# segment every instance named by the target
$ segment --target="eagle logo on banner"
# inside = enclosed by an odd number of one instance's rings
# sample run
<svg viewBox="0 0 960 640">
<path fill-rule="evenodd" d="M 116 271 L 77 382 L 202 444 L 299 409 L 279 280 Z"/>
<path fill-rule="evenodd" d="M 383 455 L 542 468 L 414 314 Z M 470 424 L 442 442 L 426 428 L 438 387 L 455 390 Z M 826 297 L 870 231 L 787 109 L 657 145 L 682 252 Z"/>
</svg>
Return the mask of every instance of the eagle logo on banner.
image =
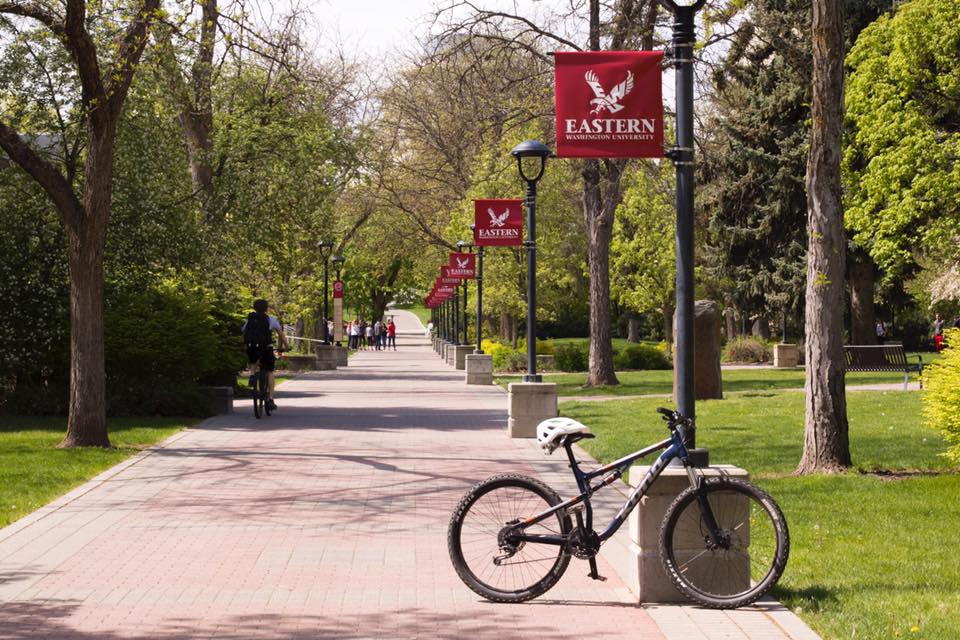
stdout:
<svg viewBox="0 0 960 640">
<path fill-rule="evenodd" d="M 464 259 L 462 260 L 458 258 L 456 260 L 458 269 L 467 269 L 470 261 L 469 258 Z"/>
<path fill-rule="evenodd" d="M 586 82 L 590 86 L 596 97 L 590 100 L 590 104 L 595 106 L 591 111 L 592 114 L 598 114 L 605 109 L 610 113 L 615 113 L 625 108 L 619 102 L 632 91 L 634 84 L 632 71 L 627 71 L 626 79 L 614 87 L 608 95 L 606 91 L 600 83 L 596 73 L 592 70 L 588 70 L 585 75 Z"/>
<path fill-rule="evenodd" d="M 506 221 L 509 216 L 509 209 L 506 209 L 502 215 L 498 216 L 496 214 L 492 208 L 488 208 L 488 214 L 490 218 L 491 227 L 495 227 L 499 228 L 504 227 Z"/>
</svg>

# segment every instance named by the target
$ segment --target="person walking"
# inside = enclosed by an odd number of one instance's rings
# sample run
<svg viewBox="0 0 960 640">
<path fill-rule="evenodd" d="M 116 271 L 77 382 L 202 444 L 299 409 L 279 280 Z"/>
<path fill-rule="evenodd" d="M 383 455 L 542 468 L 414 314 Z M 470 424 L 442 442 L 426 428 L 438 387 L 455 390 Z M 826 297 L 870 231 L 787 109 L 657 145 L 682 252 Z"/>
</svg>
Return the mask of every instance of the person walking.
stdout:
<svg viewBox="0 0 960 640">
<path fill-rule="evenodd" d="M 382 346 L 385 346 L 385 343 L 383 339 L 385 335 L 383 322 L 378 319 L 374 325 L 374 335 L 375 347 L 377 351 L 380 351 Z"/>
<path fill-rule="evenodd" d="M 391 317 L 388 322 L 387 327 L 388 347 L 392 346 L 393 350 L 396 351 L 396 326 L 393 321 L 393 318 Z"/>
<path fill-rule="evenodd" d="M 884 345 L 887 337 L 887 329 L 885 323 L 881 320 L 878 319 L 876 326 L 876 333 L 877 341 L 879 345 Z"/>
<path fill-rule="evenodd" d="M 374 324 L 367 324 L 365 327 L 365 337 L 366 343 L 368 348 L 374 348 Z"/>
<path fill-rule="evenodd" d="M 935 313 L 935 318 L 932 324 L 932 330 L 935 348 L 936 352 L 941 352 L 943 348 L 943 334 L 945 323 L 939 313 Z"/>
</svg>

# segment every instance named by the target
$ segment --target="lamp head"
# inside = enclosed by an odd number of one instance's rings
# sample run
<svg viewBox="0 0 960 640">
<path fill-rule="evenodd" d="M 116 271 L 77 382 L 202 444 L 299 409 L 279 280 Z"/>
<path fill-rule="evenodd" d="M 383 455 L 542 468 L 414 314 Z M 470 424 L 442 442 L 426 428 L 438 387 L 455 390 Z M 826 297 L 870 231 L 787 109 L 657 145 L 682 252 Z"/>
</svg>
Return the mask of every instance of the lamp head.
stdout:
<svg viewBox="0 0 960 640">
<path fill-rule="evenodd" d="M 461 249 L 466 245 L 465 241 L 461 240 L 460 240 L 458 242 L 457 240 L 456 246 L 459 248 L 457 249 Z"/>
<path fill-rule="evenodd" d="M 331 261 L 337 265 L 342 264 L 345 260 L 346 259 L 342 256 L 340 255 L 336 255 L 331 258 Z"/>
<path fill-rule="evenodd" d="M 674 12 L 680 9 L 688 9 L 695 12 L 704 6 L 705 0 L 659 0 L 662 6 Z"/>
<path fill-rule="evenodd" d="M 521 178 L 528 182 L 537 182 L 543 175 L 547 158 L 552 155 L 550 149 L 541 142 L 534 140 L 526 140 L 517 145 L 510 153 L 517 159 L 518 168 Z M 528 176 L 525 172 L 524 167 L 524 158 L 534 158 L 540 161 L 539 169 L 533 177 Z"/>
</svg>

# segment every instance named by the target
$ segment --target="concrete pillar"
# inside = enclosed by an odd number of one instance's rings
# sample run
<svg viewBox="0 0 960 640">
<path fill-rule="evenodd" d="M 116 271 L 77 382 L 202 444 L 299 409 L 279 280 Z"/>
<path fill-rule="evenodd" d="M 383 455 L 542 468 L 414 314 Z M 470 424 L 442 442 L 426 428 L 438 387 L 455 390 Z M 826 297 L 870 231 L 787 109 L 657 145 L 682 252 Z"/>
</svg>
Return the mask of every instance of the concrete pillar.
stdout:
<svg viewBox="0 0 960 640">
<path fill-rule="evenodd" d="M 555 383 L 532 383 L 521 382 L 508 384 L 508 397 L 509 409 L 508 430 L 511 438 L 536 438 L 536 427 L 541 421 L 558 416 L 557 391 Z"/>
<path fill-rule="evenodd" d="M 457 345 L 451 343 L 447 345 L 445 355 L 445 362 L 451 366 L 455 366 L 456 360 L 456 349 Z"/>
<path fill-rule="evenodd" d="M 456 345 L 454 348 L 454 365 L 456 370 L 465 370 L 465 361 L 467 354 L 471 353 L 474 349 L 473 345 Z"/>
<path fill-rule="evenodd" d="M 347 347 L 341 346 L 334 346 L 336 354 L 336 364 L 338 367 L 343 366 L 348 366 L 348 351 Z"/>
<path fill-rule="evenodd" d="M 315 349 L 318 370 L 333 370 L 337 368 L 338 360 L 338 355 L 336 351 L 336 347 L 332 345 L 316 344 Z"/>
<path fill-rule="evenodd" d="M 798 366 L 799 362 L 799 347 L 795 344 L 786 344 L 782 343 L 774 345 L 774 367 L 783 368 L 793 368 Z"/>
<path fill-rule="evenodd" d="M 466 384 L 477 385 L 493 385 L 493 373 L 492 356 L 484 354 L 471 354 L 466 355 L 465 362 L 466 380 Z"/>
<path fill-rule="evenodd" d="M 667 466 L 629 517 L 629 564 L 626 571 L 620 573 L 629 589 L 638 602 L 690 602 L 677 591 L 663 569 L 660 558 L 659 545 L 660 528 L 667 509 L 679 493 L 691 485 L 685 469 L 681 466 Z M 750 477 L 746 471 L 731 465 L 714 465 L 700 470 L 707 477 L 728 476 L 746 480 Z M 723 579 L 744 581 L 737 589 L 749 587 L 749 556 L 743 555 L 741 559 L 743 571 L 735 576 L 725 575 Z M 631 468 L 629 478 L 631 486 L 638 486 L 651 468 L 646 465 L 638 465 Z M 697 536 L 690 540 L 690 555 L 703 551 L 703 539 Z M 742 508 L 749 508 L 746 498 L 734 495 L 730 500 L 743 502 Z M 738 508 L 732 504 L 720 508 Z"/>
<path fill-rule="evenodd" d="M 694 377 L 695 399 L 722 399 L 722 384 L 720 360 L 721 350 L 721 317 L 718 304 L 709 300 L 697 300 L 694 305 Z M 679 372 L 675 361 L 674 374 L 674 399 L 677 399 L 677 376 Z"/>
</svg>

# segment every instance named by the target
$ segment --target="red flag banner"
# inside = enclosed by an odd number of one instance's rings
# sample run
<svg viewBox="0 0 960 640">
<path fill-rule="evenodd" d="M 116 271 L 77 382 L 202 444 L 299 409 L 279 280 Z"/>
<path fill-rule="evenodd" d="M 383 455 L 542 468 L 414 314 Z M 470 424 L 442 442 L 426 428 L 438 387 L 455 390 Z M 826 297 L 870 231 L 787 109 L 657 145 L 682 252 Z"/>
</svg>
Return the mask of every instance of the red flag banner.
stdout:
<svg viewBox="0 0 960 640">
<path fill-rule="evenodd" d="M 523 226 L 523 200 L 517 199 L 481 199 L 475 201 L 475 214 L 474 243 L 478 246 L 518 246 L 522 244 Z"/>
<path fill-rule="evenodd" d="M 457 285 L 461 284 L 461 279 L 452 275 L 448 266 L 442 266 L 440 269 L 441 277 L 437 281 L 438 284 L 443 285 Z"/>
<path fill-rule="evenodd" d="M 474 279 L 476 276 L 476 256 L 471 253 L 450 253 L 449 262 L 447 266 L 447 273 L 448 277 L 455 277 L 463 279 Z"/>
<path fill-rule="evenodd" d="M 343 281 L 339 280 L 335 280 L 333 284 L 333 299 L 343 298 L 344 292 L 344 285 Z"/>
<path fill-rule="evenodd" d="M 557 157 L 620 158 L 657 157 L 663 156 L 662 52 L 640 51 L 555 52 L 556 151 Z"/>
</svg>

